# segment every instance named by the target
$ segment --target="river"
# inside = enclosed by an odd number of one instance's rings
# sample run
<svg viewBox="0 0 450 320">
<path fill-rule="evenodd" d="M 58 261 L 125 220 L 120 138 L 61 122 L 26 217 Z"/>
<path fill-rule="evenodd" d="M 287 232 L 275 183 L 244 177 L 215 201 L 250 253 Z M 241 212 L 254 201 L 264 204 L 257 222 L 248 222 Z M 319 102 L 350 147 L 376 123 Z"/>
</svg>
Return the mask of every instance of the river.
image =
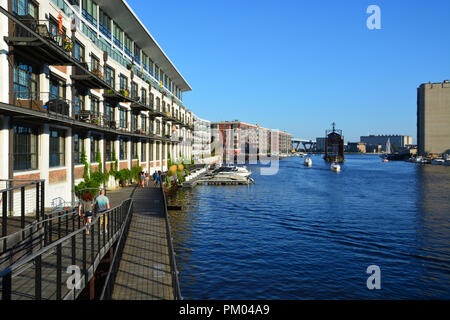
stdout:
<svg viewBox="0 0 450 320">
<path fill-rule="evenodd" d="M 182 211 L 170 211 L 170 217 L 182 294 L 185 299 L 450 299 L 450 167 L 426 165 L 422 166 L 405 162 L 382 162 L 378 156 L 366 155 L 348 155 L 340 173 L 331 172 L 328 165 L 318 156 L 312 156 L 312 168 L 303 167 L 303 158 L 294 157 L 281 160 L 277 175 L 260 175 L 260 165 L 248 165 L 257 184 L 249 186 L 200 186 L 190 189 L 180 189 L 177 194 L 169 197 L 169 204 L 182 206 Z M 371 265 L 379 265 L 381 289 L 369 290 L 366 283 L 368 277 L 367 268 Z"/>
</svg>

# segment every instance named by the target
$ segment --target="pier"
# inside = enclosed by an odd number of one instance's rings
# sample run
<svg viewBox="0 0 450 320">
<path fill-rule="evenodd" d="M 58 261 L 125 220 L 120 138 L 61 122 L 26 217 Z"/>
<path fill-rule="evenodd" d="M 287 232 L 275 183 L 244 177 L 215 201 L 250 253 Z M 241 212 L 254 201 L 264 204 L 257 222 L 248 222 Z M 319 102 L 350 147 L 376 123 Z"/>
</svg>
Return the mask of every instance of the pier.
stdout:
<svg viewBox="0 0 450 320">
<path fill-rule="evenodd" d="M 0 263 L 0 276 L 1 298 L 5 300 L 73 300 L 81 298 L 96 299 L 181 299 L 165 197 L 162 189 L 153 187 L 140 188 L 132 187 L 108 194 L 114 207 L 102 214 L 96 216 L 90 225 L 84 226 L 77 212 L 77 208 L 71 208 L 54 217 L 39 218 L 34 224 L 23 229 L 23 241 L 17 241 L 3 252 Z M 13 194 L 15 190 L 1 190 L 6 194 Z M 3 238 L 4 244 L 9 243 L 7 238 Z M 106 280 L 104 274 L 105 265 L 107 270 Z"/>
</svg>

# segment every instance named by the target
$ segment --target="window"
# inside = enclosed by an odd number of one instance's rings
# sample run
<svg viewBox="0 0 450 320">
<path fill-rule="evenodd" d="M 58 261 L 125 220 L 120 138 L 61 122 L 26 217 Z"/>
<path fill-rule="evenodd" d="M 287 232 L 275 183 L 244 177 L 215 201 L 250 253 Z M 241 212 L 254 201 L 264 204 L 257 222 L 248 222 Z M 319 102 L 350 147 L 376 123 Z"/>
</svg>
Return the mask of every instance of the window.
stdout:
<svg viewBox="0 0 450 320">
<path fill-rule="evenodd" d="M 18 126 L 14 126 L 13 131 L 14 131 L 13 144 L 13 170 L 34 170 L 38 169 L 38 132 L 37 128 L 31 127 Z"/>
<path fill-rule="evenodd" d="M 149 119 L 149 132 L 152 133 L 153 133 L 153 121 L 150 117 Z"/>
<path fill-rule="evenodd" d="M 39 95 L 38 88 L 38 74 L 35 73 L 34 68 L 30 65 L 20 63 L 14 66 L 14 99 L 26 99 L 39 100 L 38 95 Z"/>
<path fill-rule="evenodd" d="M 124 50 L 126 54 L 130 57 L 132 56 L 131 49 L 132 51 L 132 41 L 130 37 L 125 33 L 124 36 L 125 41 L 125 45 Z"/>
<path fill-rule="evenodd" d="M 156 134 L 160 134 L 160 121 L 158 120 L 155 121 L 156 127 Z"/>
<path fill-rule="evenodd" d="M 112 161 L 113 159 L 114 141 L 115 140 L 109 139 L 105 139 L 105 161 Z"/>
<path fill-rule="evenodd" d="M 90 0 L 83 0 L 82 3 L 82 16 L 88 21 L 95 26 L 97 26 L 97 5 L 94 1 Z"/>
<path fill-rule="evenodd" d="M 100 112 L 100 104 L 99 99 L 91 95 L 91 114 L 96 115 L 94 116 L 99 116 Z"/>
<path fill-rule="evenodd" d="M 162 102 L 162 108 L 163 112 L 164 112 L 168 111 L 166 109 L 166 104 L 164 100 Z"/>
<path fill-rule="evenodd" d="M 120 125 L 119 123 L 120 128 L 127 128 L 128 118 L 128 114 L 127 110 L 121 108 L 119 111 L 119 119 Z"/>
<path fill-rule="evenodd" d="M 65 82 L 62 80 L 58 78 L 53 75 L 50 75 L 50 84 L 49 82 L 50 88 L 50 100 L 53 99 L 65 99 Z"/>
<path fill-rule="evenodd" d="M 145 88 L 141 88 L 141 103 L 145 105 L 147 105 L 147 92 Z"/>
<path fill-rule="evenodd" d="M 166 149 L 165 146 L 167 145 L 164 143 L 162 143 L 162 160 L 165 160 L 166 158 L 166 152 L 165 154 Z"/>
<path fill-rule="evenodd" d="M 160 155 L 160 142 L 156 142 L 156 160 L 161 160 Z"/>
<path fill-rule="evenodd" d="M 154 75 L 153 66 L 153 62 L 149 57 L 149 63 L 148 70 L 151 75 Z"/>
<path fill-rule="evenodd" d="M 147 117 L 142 115 L 141 118 L 141 128 L 145 133 L 147 130 Z"/>
<path fill-rule="evenodd" d="M 152 142 L 151 141 L 149 146 L 150 152 L 150 161 L 153 161 L 154 159 L 154 153 L 153 149 L 154 143 Z"/>
<path fill-rule="evenodd" d="M 135 130 L 137 130 L 138 120 L 138 115 L 134 113 L 131 113 L 131 129 L 134 133 Z"/>
<path fill-rule="evenodd" d="M 77 133 L 76 132 L 73 136 L 74 142 L 74 163 L 77 164 L 82 164 L 81 162 L 81 158 L 82 154 L 85 150 L 84 139 L 84 137 Z"/>
<path fill-rule="evenodd" d="M 128 141 L 129 140 L 121 138 L 119 141 L 120 151 L 119 149 L 119 154 L 120 160 L 126 160 L 128 157 L 128 151 L 127 147 Z"/>
<path fill-rule="evenodd" d="M 148 71 L 148 57 L 143 51 L 142 53 L 142 62 L 144 70 Z"/>
<path fill-rule="evenodd" d="M 160 100 L 160 99 L 158 96 L 156 99 L 156 107 L 157 111 L 161 111 Z"/>
<path fill-rule="evenodd" d="M 141 60 L 140 59 L 141 50 L 135 42 L 134 44 L 134 48 L 133 53 L 134 53 L 133 57 L 135 62 L 136 62 L 136 64 L 140 65 Z"/>
<path fill-rule="evenodd" d="M 75 60 L 79 61 L 80 62 L 84 62 L 85 60 L 85 48 L 77 41 L 75 41 L 74 46 L 74 56 Z"/>
<path fill-rule="evenodd" d="M 58 129 L 50 129 L 49 147 L 50 151 L 49 164 L 50 167 L 63 166 L 65 165 L 65 131 Z"/>
<path fill-rule="evenodd" d="M 107 65 L 105 70 L 106 76 L 106 81 L 114 90 L 115 86 L 115 70 L 108 66 Z"/>
<path fill-rule="evenodd" d="M 154 95 L 153 93 L 149 93 L 149 105 L 152 109 L 154 106 Z"/>
<path fill-rule="evenodd" d="M 73 90 L 74 96 L 73 95 L 74 105 L 74 114 L 77 115 L 78 115 L 81 110 L 85 110 L 84 96 L 82 96 L 79 90 L 76 86 L 73 86 Z"/>
<path fill-rule="evenodd" d="M 135 99 L 139 98 L 138 90 L 138 86 L 137 83 L 133 82 L 131 82 L 131 96 L 134 100 Z"/>
<path fill-rule="evenodd" d="M 95 135 L 91 135 L 90 140 L 90 162 L 93 163 L 97 162 L 97 156 L 99 155 L 100 149 L 99 147 L 100 137 Z"/>
<path fill-rule="evenodd" d="M 124 37 L 123 36 L 123 32 L 121 28 L 114 22 L 113 25 L 114 30 L 113 31 L 113 40 L 114 44 L 122 50 L 123 48 L 123 41 Z"/>
<path fill-rule="evenodd" d="M 32 2 L 33 1 L 27 0 L 14 0 L 13 3 L 13 13 L 17 15 L 22 16 L 29 15 L 36 19 L 37 19 L 37 5 Z"/>
<path fill-rule="evenodd" d="M 132 142 L 132 147 L 131 151 L 132 153 L 131 152 L 132 159 L 138 159 L 138 142 L 134 140 Z"/>
<path fill-rule="evenodd" d="M 104 13 L 102 9 L 99 9 L 99 31 L 105 35 L 108 39 L 111 39 L 111 18 L 107 15 Z"/>
<path fill-rule="evenodd" d="M 160 79 L 159 76 L 159 69 L 157 65 L 155 63 L 155 77 L 158 81 Z"/>
<path fill-rule="evenodd" d="M 127 77 L 125 77 L 125 76 L 121 74 L 119 77 L 120 81 L 120 89 L 123 90 L 128 90 Z"/>
<path fill-rule="evenodd" d="M 143 141 L 141 141 L 141 159 L 139 160 L 143 161 L 147 161 L 147 143 L 146 143 Z"/>
<path fill-rule="evenodd" d="M 107 122 L 109 123 L 115 120 L 114 109 L 112 102 L 111 102 L 107 100 L 105 102 L 105 117 Z"/>
<path fill-rule="evenodd" d="M 92 55 L 91 56 L 91 71 L 96 74 L 101 74 L 100 60 L 99 59 Z"/>
</svg>

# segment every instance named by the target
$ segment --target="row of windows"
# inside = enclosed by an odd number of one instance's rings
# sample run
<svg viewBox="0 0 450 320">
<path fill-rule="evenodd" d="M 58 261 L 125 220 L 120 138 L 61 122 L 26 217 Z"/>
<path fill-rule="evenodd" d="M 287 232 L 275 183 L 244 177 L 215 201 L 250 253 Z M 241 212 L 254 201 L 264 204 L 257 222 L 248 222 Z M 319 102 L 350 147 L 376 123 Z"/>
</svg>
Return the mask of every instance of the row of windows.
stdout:
<svg viewBox="0 0 450 320">
<path fill-rule="evenodd" d="M 13 127 L 14 134 L 13 143 L 13 168 L 18 171 L 25 170 L 34 170 L 38 169 L 38 137 L 39 133 L 37 127 L 30 127 L 19 125 Z M 65 143 L 66 131 L 62 129 L 51 128 L 49 134 L 49 167 L 66 166 L 65 152 L 66 142 Z M 78 133 L 74 133 L 73 137 L 74 151 L 74 164 L 82 164 L 82 153 L 86 152 L 85 147 L 85 137 Z M 138 140 L 131 140 L 131 155 L 132 159 L 136 159 L 140 156 L 139 161 L 147 161 L 147 143 L 142 142 L 140 150 L 138 150 Z M 90 140 L 90 162 L 96 162 L 100 151 L 100 144 L 101 136 L 97 135 L 91 135 Z M 125 138 L 119 138 L 119 160 L 126 160 L 128 157 L 128 144 L 129 140 Z M 114 140 L 105 138 L 105 161 L 112 161 L 114 150 Z M 156 152 L 156 160 L 160 160 L 159 153 L 160 142 L 156 142 L 157 149 Z M 153 142 L 150 149 L 150 161 L 155 160 L 153 156 Z"/>
</svg>

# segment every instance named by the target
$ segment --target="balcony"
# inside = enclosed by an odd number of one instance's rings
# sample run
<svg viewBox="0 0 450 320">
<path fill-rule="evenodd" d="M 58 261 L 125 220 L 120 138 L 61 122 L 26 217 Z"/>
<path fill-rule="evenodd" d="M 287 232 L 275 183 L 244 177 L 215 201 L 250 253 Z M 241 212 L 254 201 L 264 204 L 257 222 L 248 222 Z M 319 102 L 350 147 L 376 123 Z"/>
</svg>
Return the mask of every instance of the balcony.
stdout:
<svg viewBox="0 0 450 320">
<path fill-rule="evenodd" d="M 80 63 L 84 68 L 76 67 L 75 70 L 75 74 L 70 77 L 77 82 L 76 83 L 81 85 L 87 88 L 94 89 L 112 89 L 108 83 L 106 82 L 103 74 L 101 70 L 97 69 L 90 70 L 87 63 Z"/>
<path fill-rule="evenodd" d="M 14 51 L 29 57 L 39 63 L 53 65 L 74 65 L 75 62 L 71 55 L 73 44 L 71 40 L 67 35 L 58 33 L 54 34 L 49 32 L 49 20 L 37 20 L 30 16 L 16 16 L 17 22 L 13 21 L 13 26 L 9 36 L 3 38 L 7 44 L 14 47 Z"/>
<path fill-rule="evenodd" d="M 113 100 L 117 102 L 123 102 L 127 103 L 134 102 L 134 100 L 132 100 L 127 89 L 121 89 L 118 91 L 117 91 L 113 89 L 106 89 L 103 94 L 104 98 L 107 98 Z"/>
<path fill-rule="evenodd" d="M 14 91 L 13 103 L 15 106 L 23 108 L 41 112 L 56 116 L 70 117 L 71 105 L 72 105 L 70 101 L 66 99 L 52 95 L 51 93 L 37 92 L 32 92 L 27 90 L 25 91 Z"/>
</svg>

